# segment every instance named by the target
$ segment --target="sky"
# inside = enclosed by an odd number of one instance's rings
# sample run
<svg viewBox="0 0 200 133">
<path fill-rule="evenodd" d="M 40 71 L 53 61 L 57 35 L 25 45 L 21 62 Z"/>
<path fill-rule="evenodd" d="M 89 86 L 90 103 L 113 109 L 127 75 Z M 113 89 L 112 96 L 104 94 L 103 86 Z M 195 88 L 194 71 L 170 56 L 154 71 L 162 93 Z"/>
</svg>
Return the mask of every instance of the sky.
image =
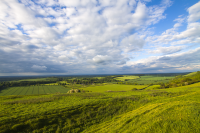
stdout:
<svg viewBox="0 0 200 133">
<path fill-rule="evenodd" d="M 87 74 L 122 74 L 145 73 L 168 73 L 191 72 L 200 70 L 200 0 L 0 0 L 0 76 L 47 75 L 64 75 Z"/>
</svg>

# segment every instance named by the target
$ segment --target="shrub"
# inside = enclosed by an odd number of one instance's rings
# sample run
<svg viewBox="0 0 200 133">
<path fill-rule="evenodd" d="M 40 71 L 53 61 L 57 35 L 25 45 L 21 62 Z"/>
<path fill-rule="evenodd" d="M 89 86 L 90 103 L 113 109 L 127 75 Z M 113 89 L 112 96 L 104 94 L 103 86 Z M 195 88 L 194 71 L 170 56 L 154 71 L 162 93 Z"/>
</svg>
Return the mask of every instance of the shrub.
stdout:
<svg viewBox="0 0 200 133">
<path fill-rule="evenodd" d="M 74 93 L 77 93 L 82 92 L 78 89 L 73 90 L 76 92 Z"/>
<path fill-rule="evenodd" d="M 78 89 L 73 89 L 71 90 L 70 90 L 66 93 L 78 93 L 82 92 Z"/>
</svg>

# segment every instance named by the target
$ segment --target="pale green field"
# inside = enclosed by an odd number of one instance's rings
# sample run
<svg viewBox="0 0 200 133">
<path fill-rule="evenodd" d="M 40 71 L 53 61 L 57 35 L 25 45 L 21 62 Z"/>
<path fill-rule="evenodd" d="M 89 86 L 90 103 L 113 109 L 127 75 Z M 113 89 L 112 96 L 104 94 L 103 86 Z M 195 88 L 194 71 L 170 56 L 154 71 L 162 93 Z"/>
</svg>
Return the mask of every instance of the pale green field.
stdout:
<svg viewBox="0 0 200 133">
<path fill-rule="evenodd" d="M 106 85 L 98 86 L 91 86 L 84 88 L 79 88 L 81 89 L 93 92 L 99 92 L 114 91 L 130 91 L 134 88 L 141 89 L 145 88 L 147 85 L 127 85 L 113 84 L 104 84 Z"/>
<path fill-rule="evenodd" d="M 164 77 L 166 76 L 161 77 L 159 76 L 160 77 L 156 76 L 140 76 L 142 77 L 138 80 L 150 80 L 151 81 L 156 80 L 160 81 L 161 80 L 165 80 L 174 78 L 174 76 L 168 76 Z"/>
<path fill-rule="evenodd" d="M 125 81 L 125 79 L 137 79 L 141 77 L 137 76 L 131 76 L 123 75 L 123 77 L 117 77 L 115 78 L 116 80 Z"/>
<path fill-rule="evenodd" d="M 172 79 L 176 77 L 174 76 L 155 76 L 157 75 L 153 76 L 151 75 L 149 76 L 140 76 L 140 78 L 132 80 L 128 80 L 127 82 L 131 83 L 146 84 L 152 84 L 150 83 L 156 84 L 160 82 L 161 82 L 165 83 L 170 81 Z"/>
</svg>

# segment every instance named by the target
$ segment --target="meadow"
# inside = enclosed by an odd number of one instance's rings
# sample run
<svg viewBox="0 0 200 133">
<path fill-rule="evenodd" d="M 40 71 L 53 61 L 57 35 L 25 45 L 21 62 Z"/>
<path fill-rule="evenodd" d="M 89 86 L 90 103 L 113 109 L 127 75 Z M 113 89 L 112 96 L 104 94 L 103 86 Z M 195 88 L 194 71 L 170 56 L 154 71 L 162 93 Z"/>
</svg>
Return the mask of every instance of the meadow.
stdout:
<svg viewBox="0 0 200 133">
<path fill-rule="evenodd" d="M 160 89 L 161 85 L 156 84 L 154 85 L 135 85 L 103 83 L 81 84 L 70 83 L 65 85 L 65 88 L 58 85 L 53 85 L 14 87 L 3 89 L 0 94 L 0 133 L 14 133 L 18 132 L 20 133 L 24 132 L 37 133 L 47 133 L 52 132 L 59 133 L 63 132 L 68 133 L 117 133 L 135 133 L 158 133 L 200 133 L 200 85 L 199 78 L 195 77 L 198 82 L 182 86 L 164 89 Z M 169 80 L 171 77 L 163 77 L 163 79 L 159 79 L 154 76 L 148 76 L 144 77 L 140 76 L 140 79 L 143 78 L 142 82 L 147 81 Z M 68 90 L 78 88 L 81 90 L 86 90 L 79 93 L 66 93 Z M 58 83 L 67 83 L 65 80 Z"/>
<path fill-rule="evenodd" d="M 0 123 L 0 132 L 10 133 L 15 132 L 64 132 L 68 133 L 75 132 L 83 132 L 87 133 L 100 132 L 139 132 L 143 133 L 150 132 L 191 132 L 196 133 L 200 131 L 200 118 L 199 114 L 200 108 L 200 83 L 198 83 L 187 86 L 167 89 L 141 90 L 122 92 L 115 92 L 111 93 L 107 92 L 98 93 L 92 92 L 93 93 L 57 94 L 42 95 L 16 96 L 0 96 L 1 103 L 0 108 L 1 108 L 0 115 L 1 118 Z"/>
<path fill-rule="evenodd" d="M 0 92 L 0 96 L 13 95 L 35 95 L 44 94 L 59 93 L 67 93 L 70 89 L 62 87 L 63 86 L 55 86 L 51 85 L 53 86 L 32 86 L 16 87 L 8 87 L 10 88 L 2 89 Z"/>
</svg>

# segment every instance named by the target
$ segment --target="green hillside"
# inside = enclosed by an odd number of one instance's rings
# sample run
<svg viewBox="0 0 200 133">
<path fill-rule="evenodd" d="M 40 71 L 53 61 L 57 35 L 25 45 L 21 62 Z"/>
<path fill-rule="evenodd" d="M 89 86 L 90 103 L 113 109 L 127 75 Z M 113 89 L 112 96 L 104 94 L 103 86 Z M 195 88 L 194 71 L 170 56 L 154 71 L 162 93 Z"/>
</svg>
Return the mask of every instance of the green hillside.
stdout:
<svg viewBox="0 0 200 133">
<path fill-rule="evenodd" d="M 200 83 L 196 83 L 190 85 L 166 89 L 156 89 L 157 86 L 140 90 L 121 92 L 106 92 L 78 93 L 70 94 L 66 93 L 43 95 L 32 95 L 26 96 L 22 95 L 16 96 L 0 96 L 0 132 L 3 133 L 30 132 L 46 133 L 53 132 L 80 133 L 78 132 L 91 133 L 97 132 L 114 133 L 119 132 L 123 133 L 134 132 L 136 133 L 141 132 L 148 133 L 157 132 L 178 132 L 176 133 L 185 132 L 196 133 L 200 132 Z"/>
<path fill-rule="evenodd" d="M 183 86 L 187 85 L 185 86 L 192 84 L 199 82 L 200 82 L 200 71 L 196 71 L 198 72 L 191 73 L 185 76 L 179 75 L 174 78 L 167 83 L 164 84 L 164 83 L 161 84 L 161 88 L 169 88 Z"/>
</svg>

